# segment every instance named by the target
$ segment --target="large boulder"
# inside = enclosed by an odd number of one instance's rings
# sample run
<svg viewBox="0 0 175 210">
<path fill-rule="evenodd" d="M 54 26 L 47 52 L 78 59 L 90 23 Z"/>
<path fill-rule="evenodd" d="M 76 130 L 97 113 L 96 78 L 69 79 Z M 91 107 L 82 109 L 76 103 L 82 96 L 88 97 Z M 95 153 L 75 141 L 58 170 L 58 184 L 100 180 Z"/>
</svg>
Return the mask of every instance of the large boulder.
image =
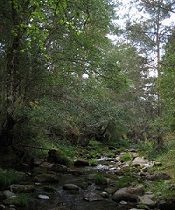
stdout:
<svg viewBox="0 0 175 210">
<path fill-rule="evenodd" d="M 120 189 L 113 194 L 112 199 L 117 202 L 124 201 L 137 202 L 138 198 L 138 195 L 132 194 L 128 191 L 128 188 L 122 188 Z"/>
<path fill-rule="evenodd" d="M 146 194 L 144 195 L 139 197 L 139 203 L 145 205 L 149 207 L 155 207 L 156 203 L 153 199 L 153 195 Z"/>
<path fill-rule="evenodd" d="M 118 190 L 113 194 L 112 199 L 117 202 L 124 201 L 137 202 L 138 198 L 138 196 L 143 194 L 144 192 L 144 187 L 141 185 L 139 185 L 135 187 L 128 187 L 122 188 Z"/>
</svg>

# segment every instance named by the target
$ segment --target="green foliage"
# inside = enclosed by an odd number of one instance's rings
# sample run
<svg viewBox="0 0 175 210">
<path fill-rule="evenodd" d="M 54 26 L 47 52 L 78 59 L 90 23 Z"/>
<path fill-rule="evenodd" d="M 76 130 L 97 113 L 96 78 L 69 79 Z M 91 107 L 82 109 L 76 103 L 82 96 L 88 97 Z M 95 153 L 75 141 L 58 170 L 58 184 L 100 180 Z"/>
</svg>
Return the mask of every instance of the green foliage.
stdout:
<svg viewBox="0 0 175 210">
<path fill-rule="evenodd" d="M 94 178 L 95 184 L 100 185 L 106 185 L 107 183 L 107 179 L 101 174 L 100 173 L 96 174 L 96 176 Z"/>
<path fill-rule="evenodd" d="M 167 145 L 163 145 L 165 146 L 160 150 L 157 149 L 157 145 L 155 141 L 156 140 L 149 140 L 151 141 L 143 142 L 142 142 L 139 144 L 138 145 L 139 150 L 141 154 L 151 160 L 154 159 L 155 159 L 160 155 L 166 152 L 167 150 Z"/>
<path fill-rule="evenodd" d="M 91 140 L 89 144 L 85 153 L 86 153 L 88 158 L 93 159 L 98 158 L 102 156 L 106 156 L 105 155 L 109 157 L 109 156 L 113 157 L 114 155 L 114 153 L 113 152 L 108 150 L 108 147 L 104 144 L 98 141 L 92 140 Z"/>
<path fill-rule="evenodd" d="M 156 197 L 158 198 L 160 197 L 166 199 L 170 199 L 174 197 L 175 195 L 174 189 L 171 188 L 171 184 L 172 184 L 171 182 L 166 180 L 167 181 L 162 180 L 164 181 L 156 181 L 149 183 L 146 184 L 146 190 L 149 191 L 153 192 Z"/>
<path fill-rule="evenodd" d="M 90 159 L 89 162 L 90 166 L 97 166 L 97 160 L 95 159 Z"/>
<path fill-rule="evenodd" d="M 175 170 L 174 166 L 175 162 L 175 141 L 174 139 L 172 140 L 168 140 L 166 143 L 166 147 L 164 151 L 158 155 L 157 154 L 156 160 L 161 162 L 162 164 L 161 168 L 160 166 L 159 169 L 160 171 L 167 172 L 173 179 L 174 181 L 175 179 Z"/>
<path fill-rule="evenodd" d="M 131 174 L 126 174 L 120 178 L 118 178 L 118 180 L 116 182 L 116 186 L 119 188 L 127 187 L 131 185 L 131 182 L 133 184 L 137 184 L 138 182 L 137 178 L 135 177 Z"/>
<path fill-rule="evenodd" d="M 132 156 L 131 153 L 127 152 L 129 153 L 125 153 L 125 154 L 121 156 L 120 160 L 123 162 L 129 161 L 132 160 Z"/>
<path fill-rule="evenodd" d="M 163 101 L 163 115 L 164 125 L 173 131 L 175 130 L 175 117 L 174 115 L 175 111 L 174 106 L 175 108 L 175 99 L 174 94 L 175 80 L 174 61 L 175 63 L 174 42 L 175 36 L 174 31 L 173 31 L 166 46 L 165 51 L 165 55 L 164 55 L 162 63 L 163 63 L 161 70 L 162 70 L 162 75 L 160 79 L 160 88 Z"/>
<path fill-rule="evenodd" d="M 0 168 L 0 185 L 4 187 L 8 187 L 9 185 L 17 183 L 23 179 L 23 175 L 20 174 L 20 172 L 18 172 L 12 169 L 8 169 L 10 170 L 6 169 L 4 170 Z"/>
</svg>

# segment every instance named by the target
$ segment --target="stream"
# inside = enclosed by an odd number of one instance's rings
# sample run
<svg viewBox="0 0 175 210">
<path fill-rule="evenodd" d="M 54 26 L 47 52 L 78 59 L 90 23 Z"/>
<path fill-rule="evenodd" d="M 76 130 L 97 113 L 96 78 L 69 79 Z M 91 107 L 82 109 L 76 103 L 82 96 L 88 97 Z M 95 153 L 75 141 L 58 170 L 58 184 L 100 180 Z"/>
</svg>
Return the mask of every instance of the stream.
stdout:
<svg viewBox="0 0 175 210">
<path fill-rule="evenodd" d="M 10 186 L 11 191 L 18 194 L 19 188 L 21 192 L 26 193 L 27 186 L 33 189 L 29 194 L 30 200 L 27 207 L 21 207 L 16 205 L 5 203 L 5 208 L 1 208 L 4 205 L 0 205 L 0 210 L 1 209 L 8 210 L 85 210 L 145 210 L 151 209 L 156 210 L 175 210 L 175 201 L 168 201 L 161 199 L 157 200 L 152 192 L 148 192 L 144 190 L 143 182 L 152 182 L 157 179 L 170 180 L 169 176 L 163 173 L 155 174 L 149 174 L 148 169 L 159 163 L 157 163 L 144 159 L 143 157 L 139 157 L 136 152 L 131 152 L 132 160 L 128 161 L 121 161 L 126 154 L 122 153 L 113 158 L 106 157 L 102 157 L 96 160 L 96 166 L 85 166 L 83 161 L 83 166 L 69 168 L 65 166 L 47 162 L 48 161 L 43 162 L 34 168 L 33 172 L 29 174 L 28 179 L 18 185 Z M 120 180 L 125 179 L 127 174 L 134 177 L 134 179 L 130 181 L 124 186 L 120 186 Z M 20 189 L 22 184 L 23 190 Z"/>
<path fill-rule="evenodd" d="M 40 194 L 48 195 L 50 199 L 48 200 L 34 200 L 37 202 L 33 202 L 33 207 L 31 203 L 30 209 L 33 210 L 112 210 L 116 209 L 121 210 L 126 210 L 130 209 L 135 206 L 135 203 L 126 203 L 122 204 L 114 202 L 110 195 L 105 195 L 105 189 L 109 188 L 109 190 L 111 186 L 111 190 L 116 187 L 108 177 L 109 183 L 100 185 L 94 183 L 93 175 L 95 178 L 96 173 L 102 175 L 109 177 L 115 177 L 115 173 L 116 167 L 114 167 L 115 163 L 113 160 L 106 157 L 103 157 L 97 160 L 98 165 L 93 167 L 89 166 L 80 168 L 74 168 L 75 172 L 80 172 L 81 175 L 66 174 L 59 174 L 59 184 L 55 185 L 49 185 L 56 189 L 56 192 L 54 193 L 43 192 L 42 186 L 37 188 L 37 193 Z M 64 190 L 63 187 L 66 184 L 73 184 L 80 187 L 78 191 L 74 190 Z"/>
</svg>

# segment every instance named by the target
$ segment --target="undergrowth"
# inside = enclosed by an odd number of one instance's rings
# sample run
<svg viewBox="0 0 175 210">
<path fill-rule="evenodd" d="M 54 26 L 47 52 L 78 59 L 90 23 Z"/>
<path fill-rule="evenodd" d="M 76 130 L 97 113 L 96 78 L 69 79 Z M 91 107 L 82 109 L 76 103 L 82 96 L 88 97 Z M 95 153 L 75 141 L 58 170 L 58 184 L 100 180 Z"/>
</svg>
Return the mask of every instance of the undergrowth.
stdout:
<svg viewBox="0 0 175 210">
<path fill-rule="evenodd" d="M 0 168 L 0 186 L 5 187 L 10 186 L 8 185 L 14 184 L 19 182 L 23 179 L 23 175 L 19 172 L 16 171 L 12 169 L 4 170 Z"/>
</svg>

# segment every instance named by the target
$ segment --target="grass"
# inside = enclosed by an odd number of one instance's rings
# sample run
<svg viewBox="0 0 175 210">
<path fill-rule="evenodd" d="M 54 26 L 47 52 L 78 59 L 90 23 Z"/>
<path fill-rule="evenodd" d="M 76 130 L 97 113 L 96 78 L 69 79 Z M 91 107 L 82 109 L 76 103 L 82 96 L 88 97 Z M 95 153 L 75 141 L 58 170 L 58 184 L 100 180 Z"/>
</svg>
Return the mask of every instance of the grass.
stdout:
<svg viewBox="0 0 175 210">
<path fill-rule="evenodd" d="M 126 162 L 132 160 L 132 156 L 131 153 L 127 152 L 128 153 L 123 154 L 121 158 L 119 159 L 123 162 Z"/>
<path fill-rule="evenodd" d="M 148 182 L 145 186 L 148 191 L 152 191 L 158 198 L 160 196 L 165 199 L 172 198 L 175 196 L 175 189 L 171 188 L 171 184 L 175 184 L 175 140 L 173 139 L 166 140 L 165 143 L 164 147 L 161 151 L 157 151 L 154 144 L 150 142 L 146 143 L 147 144 L 142 144 L 142 146 L 140 149 L 142 150 L 142 154 L 145 156 L 147 155 L 148 158 L 153 159 L 158 162 L 162 163 L 162 165 L 153 167 L 150 171 L 155 172 L 162 172 L 166 173 L 171 176 L 172 180 L 165 180 L 150 182 Z"/>
<path fill-rule="evenodd" d="M 171 182 L 166 180 L 162 180 L 160 181 L 156 181 L 148 183 L 147 183 L 145 187 L 146 187 L 146 191 L 150 191 L 154 193 L 154 194 L 158 199 L 161 195 L 161 198 L 166 199 L 174 198 L 175 194 L 175 190 L 172 188 L 171 187 Z"/>
<path fill-rule="evenodd" d="M 21 181 L 23 177 L 24 176 L 20 175 L 22 174 L 12 169 L 6 170 L 4 170 L 0 168 L 0 184 L 2 187 L 6 187 L 12 184 L 13 184 L 17 183 Z"/>
<path fill-rule="evenodd" d="M 27 207 L 30 199 L 30 196 L 27 194 L 19 194 L 15 197 L 6 198 L 8 199 L 4 200 L 4 204 L 11 205 L 13 205 L 23 207 Z"/>
<path fill-rule="evenodd" d="M 119 189 L 120 188 L 131 186 L 131 183 L 134 185 L 138 183 L 139 182 L 136 177 L 135 178 L 132 174 L 128 174 L 128 175 L 123 176 L 116 181 L 116 185 Z"/>
<path fill-rule="evenodd" d="M 107 179 L 101 174 L 96 174 L 94 178 L 95 184 L 100 185 L 106 185 L 107 183 Z"/>
<path fill-rule="evenodd" d="M 97 166 L 97 164 L 98 164 L 96 159 L 90 159 L 89 162 L 90 166 Z"/>
<path fill-rule="evenodd" d="M 166 148 L 166 152 L 162 152 L 156 159 L 156 160 L 161 162 L 162 164 L 162 166 L 158 168 L 158 170 L 163 171 L 169 174 L 172 178 L 175 183 L 175 141 L 169 141 L 171 142 L 167 142 Z"/>
</svg>

